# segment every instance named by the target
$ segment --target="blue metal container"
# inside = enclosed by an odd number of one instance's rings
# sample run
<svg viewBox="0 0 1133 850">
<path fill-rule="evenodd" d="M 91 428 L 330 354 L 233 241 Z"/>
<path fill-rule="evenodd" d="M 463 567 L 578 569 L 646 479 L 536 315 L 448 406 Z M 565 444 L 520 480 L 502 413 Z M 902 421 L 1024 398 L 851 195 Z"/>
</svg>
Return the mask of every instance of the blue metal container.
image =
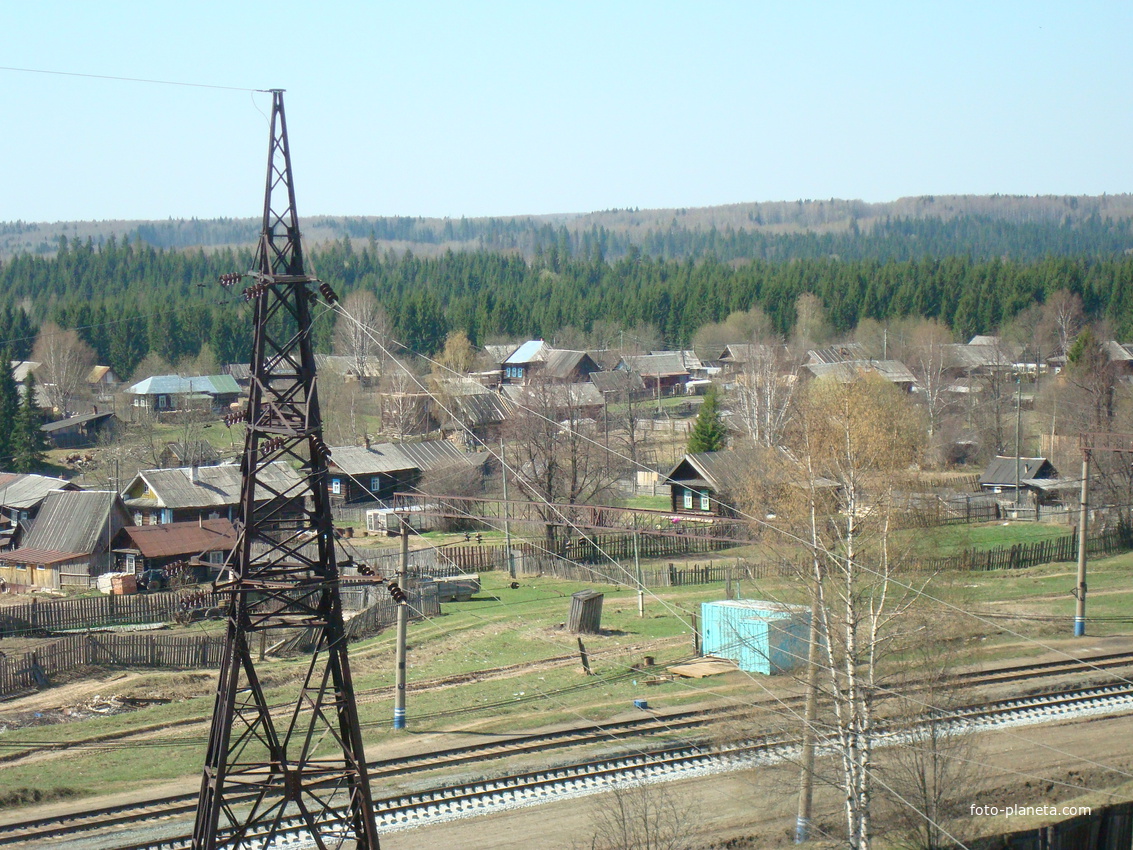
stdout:
<svg viewBox="0 0 1133 850">
<path fill-rule="evenodd" d="M 810 610 L 803 606 L 756 600 L 728 600 L 702 603 L 702 653 L 735 661 L 742 671 L 770 674 L 786 672 L 806 663 L 809 632 Z"/>
</svg>

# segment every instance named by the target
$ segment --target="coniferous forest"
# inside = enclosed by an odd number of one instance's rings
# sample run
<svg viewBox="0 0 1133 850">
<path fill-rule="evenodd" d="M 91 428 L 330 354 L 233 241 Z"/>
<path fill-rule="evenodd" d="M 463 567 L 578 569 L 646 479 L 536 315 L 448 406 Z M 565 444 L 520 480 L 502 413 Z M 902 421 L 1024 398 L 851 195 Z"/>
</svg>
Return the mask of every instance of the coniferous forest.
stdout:
<svg viewBox="0 0 1133 850">
<path fill-rule="evenodd" d="M 501 337 L 552 337 L 568 325 L 586 332 L 598 320 L 628 328 L 644 322 L 655 326 L 669 346 L 687 345 L 696 329 L 739 310 L 762 307 L 781 334 L 792 331 L 797 296 L 812 292 L 822 300 L 835 331 L 849 332 L 864 318 L 884 320 L 910 316 L 937 318 L 952 328 L 958 339 L 993 331 L 1027 306 L 1062 288 L 1080 295 L 1090 318 L 1107 320 L 1117 339 L 1133 339 L 1133 236 L 1130 219 L 1092 216 L 1075 221 L 1010 221 L 977 216 L 888 220 L 861 232 L 776 234 L 761 231 L 672 228 L 648 232 L 631 244 L 624 235 L 605 230 L 529 229 L 527 251 L 484 244 L 461 251 L 444 250 L 428 256 L 380 247 L 374 227 L 362 239 L 343 238 L 308 248 L 309 268 L 345 296 L 358 287 L 373 290 L 391 318 L 396 339 L 417 353 L 437 352 L 449 331 L 464 330 L 475 344 Z M 48 321 L 77 330 L 103 362 L 125 377 L 150 353 L 172 363 L 196 356 L 205 343 L 220 363 L 247 360 L 249 309 L 238 295 L 216 285 L 218 274 L 249 268 L 252 250 L 154 247 L 135 234 L 101 241 L 60 239 L 54 253 L 22 253 L 0 261 L 0 337 L 16 357 L 28 357 L 39 325 Z M 317 346 L 329 351 L 333 316 L 316 321 Z"/>
</svg>

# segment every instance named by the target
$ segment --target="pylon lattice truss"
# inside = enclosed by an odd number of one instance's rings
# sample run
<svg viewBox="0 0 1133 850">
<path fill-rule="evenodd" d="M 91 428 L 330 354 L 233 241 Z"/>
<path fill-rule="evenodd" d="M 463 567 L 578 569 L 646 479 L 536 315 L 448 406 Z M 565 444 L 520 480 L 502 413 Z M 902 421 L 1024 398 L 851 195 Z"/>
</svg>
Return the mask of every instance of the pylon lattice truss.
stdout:
<svg viewBox="0 0 1133 850">
<path fill-rule="evenodd" d="M 239 543 L 232 565 L 218 585 L 231 594 L 225 652 L 218 685 L 192 845 L 195 850 L 256 846 L 269 849 L 281 832 L 301 825 L 323 850 L 349 845 L 360 850 L 377 850 L 379 845 L 347 654 L 339 592 L 339 561 L 326 485 L 328 451 L 323 440 L 311 335 L 311 306 L 318 299 L 304 267 L 281 90 L 274 92 L 262 231 L 255 265 L 243 296 L 254 303 L 254 335 L 242 470 Z M 269 630 L 281 635 L 297 629 L 313 629 L 315 648 L 298 693 L 290 704 L 269 704 L 259 673 L 252 639 Z M 276 461 L 299 467 L 298 481 L 283 484 L 263 471 Z M 324 285 L 320 290 L 332 302 L 335 295 Z M 221 282 L 231 285 L 236 276 L 225 276 Z"/>
</svg>

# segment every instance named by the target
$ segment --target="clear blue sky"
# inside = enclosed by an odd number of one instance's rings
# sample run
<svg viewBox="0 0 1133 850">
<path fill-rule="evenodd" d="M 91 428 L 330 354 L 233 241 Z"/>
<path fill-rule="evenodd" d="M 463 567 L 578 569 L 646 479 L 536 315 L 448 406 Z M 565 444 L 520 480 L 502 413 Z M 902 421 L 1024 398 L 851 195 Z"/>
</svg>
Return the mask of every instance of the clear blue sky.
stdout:
<svg viewBox="0 0 1133 850">
<path fill-rule="evenodd" d="M 922 194 L 1093 194 L 1133 192 L 1133 4 L 1126 2 L 731 2 L 282 2 L 14 2 L 4 3 L 2 66 L 254 88 L 285 87 L 300 214 L 507 215 L 839 197 L 877 201 Z M 268 95 L 0 71 L 0 221 L 258 215 L 266 160 Z"/>
</svg>

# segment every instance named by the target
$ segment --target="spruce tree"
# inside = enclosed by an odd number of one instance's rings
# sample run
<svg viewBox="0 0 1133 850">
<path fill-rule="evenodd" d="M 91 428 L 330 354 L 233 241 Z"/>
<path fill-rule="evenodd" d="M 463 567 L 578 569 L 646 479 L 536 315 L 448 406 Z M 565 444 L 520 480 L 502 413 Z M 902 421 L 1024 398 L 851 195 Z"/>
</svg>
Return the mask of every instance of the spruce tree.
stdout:
<svg viewBox="0 0 1133 850">
<path fill-rule="evenodd" d="M 726 429 L 720 416 L 717 390 L 716 385 L 711 385 L 706 393 L 702 406 L 690 435 L 688 446 L 688 453 L 696 453 L 717 451 L 725 447 L 726 439 Z"/>
<path fill-rule="evenodd" d="M 7 348 L 0 353 L 0 469 L 12 469 L 15 437 L 19 415 L 20 403 L 18 386 L 15 380 L 11 366 L 11 353 Z"/>
<path fill-rule="evenodd" d="M 46 451 L 46 437 L 41 428 L 44 417 L 35 400 L 36 390 L 34 376 L 29 372 L 25 385 L 25 394 L 19 408 L 13 440 L 14 468 L 16 472 L 26 473 L 35 471 L 43 465 Z"/>
</svg>

